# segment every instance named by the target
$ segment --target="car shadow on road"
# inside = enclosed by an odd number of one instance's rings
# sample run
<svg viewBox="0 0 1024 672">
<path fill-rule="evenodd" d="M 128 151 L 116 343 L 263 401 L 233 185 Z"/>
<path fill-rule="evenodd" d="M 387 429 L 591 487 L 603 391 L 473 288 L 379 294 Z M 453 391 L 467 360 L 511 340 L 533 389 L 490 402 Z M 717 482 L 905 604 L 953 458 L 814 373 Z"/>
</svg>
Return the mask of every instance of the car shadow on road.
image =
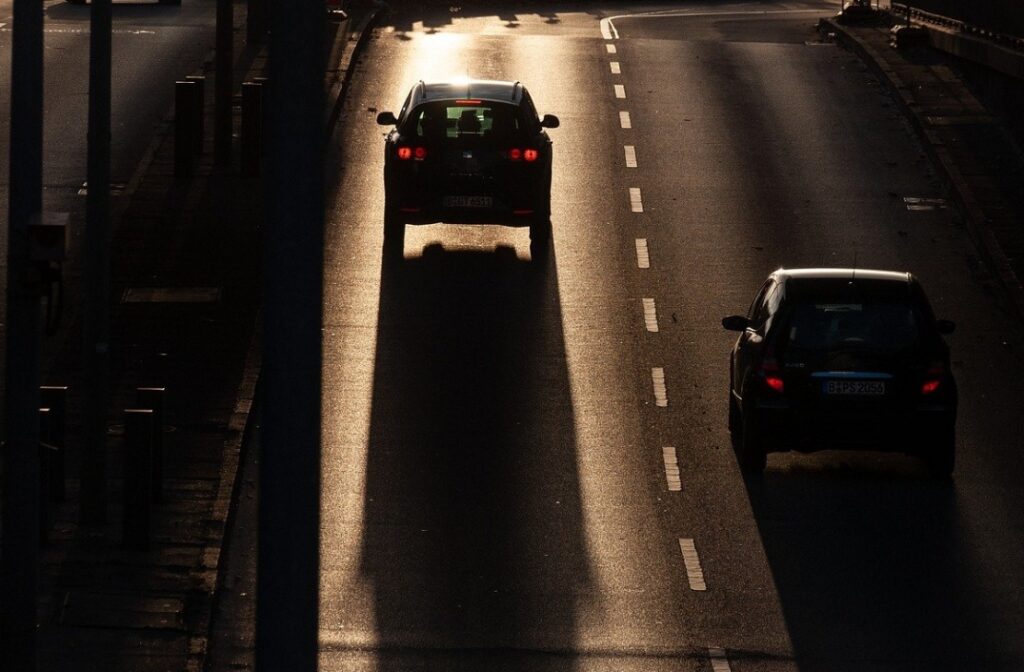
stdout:
<svg viewBox="0 0 1024 672">
<path fill-rule="evenodd" d="M 578 599 L 589 581 L 589 562 L 584 538 L 573 415 L 554 259 L 523 261 L 507 246 L 492 251 L 450 250 L 430 243 L 420 257 L 385 261 L 382 272 L 363 516 L 362 574 L 373 584 L 378 670 L 570 670 L 576 630 Z"/>
<path fill-rule="evenodd" d="M 895 456 L 884 456 L 873 462 L 855 456 L 853 466 L 843 460 L 840 467 L 822 467 L 816 458 L 803 465 L 796 456 L 781 470 L 771 464 L 764 476 L 747 478 L 747 491 L 778 592 L 800 672 L 891 670 L 958 670 L 982 668 L 990 648 L 984 624 L 970 598 L 975 590 L 968 571 L 972 547 L 958 510 L 955 484 L 928 479 L 908 458 L 905 463 Z"/>
</svg>

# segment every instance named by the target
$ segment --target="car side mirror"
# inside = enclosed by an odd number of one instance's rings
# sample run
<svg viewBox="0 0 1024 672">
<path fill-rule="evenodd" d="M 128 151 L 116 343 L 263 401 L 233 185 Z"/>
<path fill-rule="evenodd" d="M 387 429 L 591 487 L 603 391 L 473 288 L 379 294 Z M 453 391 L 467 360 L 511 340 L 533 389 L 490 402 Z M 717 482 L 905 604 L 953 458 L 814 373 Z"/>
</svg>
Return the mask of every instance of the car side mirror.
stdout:
<svg viewBox="0 0 1024 672">
<path fill-rule="evenodd" d="M 746 317 L 738 315 L 732 315 L 734 316 L 729 316 L 722 319 L 722 324 L 723 328 L 729 331 L 734 331 L 741 332 L 746 330 L 749 325 L 749 321 Z"/>
<path fill-rule="evenodd" d="M 388 111 L 386 111 L 378 114 L 376 118 L 376 124 L 384 126 L 392 126 L 397 125 L 397 119 L 393 113 Z"/>
<path fill-rule="evenodd" d="M 541 120 L 540 125 L 544 128 L 559 128 L 560 122 L 557 116 L 549 114 L 545 114 Z"/>
<path fill-rule="evenodd" d="M 955 330 L 955 323 L 952 321 L 942 319 L 944 320 L 937 320 L 936 325 L 938 332 L 942 335 L 947 335 L 952 334 Z"/>
</svg>

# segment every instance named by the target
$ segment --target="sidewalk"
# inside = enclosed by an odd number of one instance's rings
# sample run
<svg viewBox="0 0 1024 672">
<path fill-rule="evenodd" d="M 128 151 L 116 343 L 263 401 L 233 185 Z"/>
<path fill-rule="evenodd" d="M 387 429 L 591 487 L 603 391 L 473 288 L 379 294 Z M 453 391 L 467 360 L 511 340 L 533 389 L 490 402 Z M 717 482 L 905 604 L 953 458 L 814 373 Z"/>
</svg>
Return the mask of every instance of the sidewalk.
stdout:
<svg viewBox="0 0 1024 672">
<path fill-rule="evenodd" d="M 1004 289 L 1008 311 L 1024 321 L 1024 291 L 1020 282 L 1024 275 L 1024 158 L 1004 125 L 977 100 L 956 70 L 955 60 L 928 46 L 900 51 L 890 46 L 890 22 L 885 20 L 875 24 L 840 24 L 833 20 L 823 20 L 820 28 L 859 55 L 882 76 L 918 133 L 964 218 L 968 230 L 993 278 Z"/>
<path fill-rule="evenodd" d="M 108 462 L 108 523 L 100 526 L 79 526 L 79 480 L 81 412 L 80 323 L 72 319 L 44 377 L 44 385 L 68 385 L 67 501 L 51 504 L 52 523 L 40 566 L 38 652 L 41 672 L 191 671 L 204 669 L 225 533 L 260 363 L 258 329 L 263 191 L 261 179 L 240 177 L 237 142 L 234 167 L 224 170 L 212 166 L 213 75 L 207 71 L 204 151 L 194 178 L 174 178 L 173 123 L 165 121 L 139 171 L 114 205 L 111 281 L 111 392 Z M 121 544 L 123 409 L 135 406 L 136 387 L 167 387 L 163 441 L 163 499 L 153 507 L 151 545 L 148 551 L 127 551 Z M 343 94 L 350 60 L 361 39 L 349 39 L 349 24 L 333 30 L 334 45 L 324 82 L 332 101 Z M 244 3 L 236 3 L 235 87 L 265 73 L 266 51 L 245 45 Z M 354 37 L 362 34 L 376 10 L 358 8 L 350 20 Z M 236 107 L 236 133 L 241 121 Z"/>
</svg>

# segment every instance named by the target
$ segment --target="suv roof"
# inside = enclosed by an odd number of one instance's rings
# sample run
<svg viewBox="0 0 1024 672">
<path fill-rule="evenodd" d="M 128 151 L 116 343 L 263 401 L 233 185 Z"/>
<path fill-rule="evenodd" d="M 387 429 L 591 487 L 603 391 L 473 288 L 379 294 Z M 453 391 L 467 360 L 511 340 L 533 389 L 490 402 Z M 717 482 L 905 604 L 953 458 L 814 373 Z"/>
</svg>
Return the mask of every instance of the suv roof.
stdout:
<svg viewBox="0 0 1024 672">
<path fill-rule="evenodd" d="M 491 80 L 461 79 L 452 81 L 436 82 L 425 82 L 421 80 L 417 86 L 420 93 L 419 97 L 420 101 L 426 101 L 456 99 L 475 99 L 504 102 L 519 103 L 523 95 L 524 88 L 520 82 Z"/>
</svg>

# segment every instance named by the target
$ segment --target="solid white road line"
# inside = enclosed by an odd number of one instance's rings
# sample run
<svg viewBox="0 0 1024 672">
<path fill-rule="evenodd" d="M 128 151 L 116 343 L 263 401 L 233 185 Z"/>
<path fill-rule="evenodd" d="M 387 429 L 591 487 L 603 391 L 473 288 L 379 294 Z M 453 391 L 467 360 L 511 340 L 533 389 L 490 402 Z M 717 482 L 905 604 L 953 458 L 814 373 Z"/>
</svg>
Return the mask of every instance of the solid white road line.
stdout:
<svg viewBox="0 0 1024 672">
<path fill-rule="evenodd" d="M 724 650 L 720 648 L 708 648 L 708 657 L 712 667 L 712 672 L 731 672 L 731 668 L 726 654 Z"/>
<path fill-rule="evenodd" d="M 647 240 L 640 238 L 635 241 L 638 268 L 645 269 L 650 268 L 650 261 Z"/>
<path fill-rule="evenodd" d="M 645 325 L 647 331 L 654 333 L 659 332 L 659 326 L 657 316 L 655 300 L 652 298 L 643 298 L 642 302 Z"/>
<path fill-rule="evenodd" d="M 624 149 L 626 168 L 637 168 L 637 163 L 635 147 L 631 145 L 625 145 Z"/>
<path fill-rule="evenodd" d="M 694 540 L 689 538 L 679 538 L 679 544 L 687 574 L 690 588 L 695 591 L 706 591 L 707 587 L 698 554 L 695 545 Z"/>
<path fill-rule="evenodd" d="M 681 481 L 680 472 L 677 459 L 676 447 L 663 447 L 663 458 L 666 476 L 667 486 L 669 491 L 676 492 L 681 491 Z"/>
<path fill-rule="evenodd" d="M 607 44 L 605 45 L 606 47 L 607 53 L 611 54 L 615 54 L 617 53 L 617 49 L 616 45 L 612 44 Z"/>
<path fill-rule="evenodd" d="M 620 63 L 616 61 L 612 61 L 610 64 L 610 69 L 612 74 L 621 74 L 621 68 Z"/>
<path fill-rule="evenodd" d="M 627 111 L 619 111 L 620 124 L 621 128 L 626 129 L 632 129 L 630 113 Z"/>
<path fill-rule="evenodd" d="M 668 401 L 664 370 L 662 367 L 655 367 L 651 369 L 653 388 L 656 404 L 659 407 L 668 407 Z"/>
<path fill-rule="evenodd" d="M 601 19 L 600 27 L 603 38 L 607 40 L 620 38 L 618 32 L 614 24 L 614 20 L 630 18 L 696 17 L 717 16 L 743 16 L 781 14 L 796 14 L 805 13 L 820 14 L 822 10 L 814 9 L 782 9 L 780 10 L 731 11 L 705 11 L 665 10 L 619 15 Z"/>
<path fill-rule="evenodd" d="M 631 212 L 636 213 L 643 213 L 643 207 L 640 188 L 636 187 L 630 187 L 629 192 Z"/>
<path fill-rule="evenodd" d="M 625 99 L 626 95 L 624 86 L 620 84 L 614 85 L 615 97 L 619 99 Z"/>
<path fill-rule="evenodd" d="M 607 40 L 618 38 L 618 33 L 616 29 L 609 18 L 603 18 L 600 22 L 600 27 L 603 38 Z"/>
</svg>

